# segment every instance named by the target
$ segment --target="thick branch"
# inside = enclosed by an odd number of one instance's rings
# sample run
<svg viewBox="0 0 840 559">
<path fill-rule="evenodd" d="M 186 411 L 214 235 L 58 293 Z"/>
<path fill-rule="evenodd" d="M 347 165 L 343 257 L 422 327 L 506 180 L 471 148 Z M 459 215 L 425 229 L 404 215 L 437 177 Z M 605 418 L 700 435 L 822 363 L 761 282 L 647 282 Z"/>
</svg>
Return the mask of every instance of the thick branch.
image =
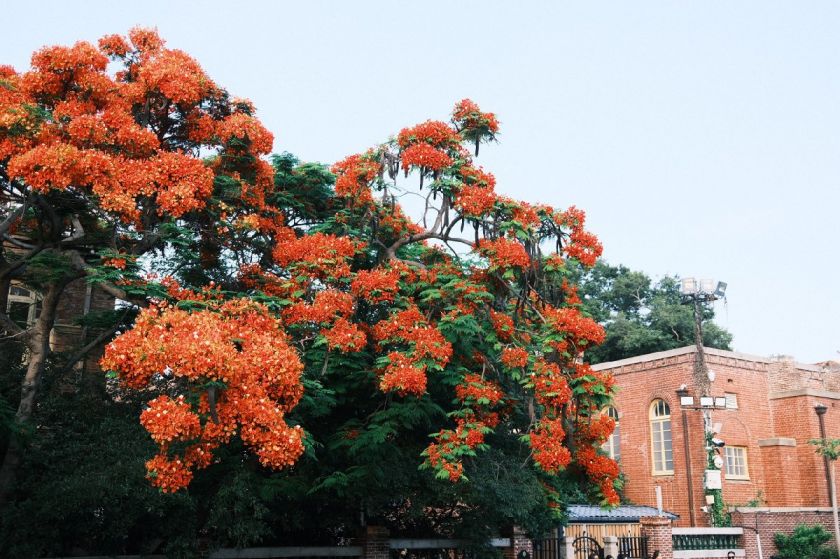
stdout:
<svg viewBox="0 0 840 559">
<path fill-rule="evenodd" d="M 98 287 L 107 293 L 119 299 L 132 303 L 141 307 L 148 307 L 148 301 L 130 295 L 124 290 L 109 282 L 102 281 L 97 283 Z M 94 275 L 95 269 L 87 264 L 82 257 L 76 250 L 66 252 L 70 258 L 71 262 L 76 269 L 86 275 Z"/>
</svg>

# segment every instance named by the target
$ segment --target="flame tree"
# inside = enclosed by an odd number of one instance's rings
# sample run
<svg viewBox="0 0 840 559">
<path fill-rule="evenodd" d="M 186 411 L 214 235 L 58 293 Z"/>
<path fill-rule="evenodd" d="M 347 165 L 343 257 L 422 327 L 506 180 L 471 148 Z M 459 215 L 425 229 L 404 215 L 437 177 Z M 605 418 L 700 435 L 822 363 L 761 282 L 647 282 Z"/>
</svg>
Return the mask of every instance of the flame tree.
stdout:
<svg viewBox="0 0 840 559">
<path fill-rule="evenodd" d="M 220 214 L 244 204 L 259 206 L 273 185 L 272 165 L 259 157 L 271 151 L 273 138 L 255 117 L 249 101 L 236 99 L 211 81 L 198 64 L 183 51 L 168 49 L 155 31 L 137 28 L 126 37 L 115 35 L 102 38 L 97 47 L 87 42 L 44 48 L 33 54 L 30 70 L 20 73 L 8 66 L 0 66 L 0 327 L 5 334 L 26 343 L 28 361 L 15 418 L 22 428 L 30 421 L 36 403 L 37 389 L 51 354 L 50 335 L 68 283 L 84 278 L 119 299 L 143 307 L 160 288 L 126 272 L 137 268 L 137 259 L 154 252 L 170 254 L 173 246 L 200 252 L 208 262 L 219 257 L 215 228 Z M 41 313 L 33 324 L 18 324 L 5 314 L 11 282 L 20 283 L 41 293 Z M 5 500 L 21 457 L 22 441 L 15 435 L 8 444 L 0 477 L 0 493 Z M 105 341 L 133 314 L 130 306 L 67 363 L 72 367 L 85 353 Z M 191 231 L 191 245 L 184 245 L 186 230 Z"/>
<path fill-rule="evenodd" d="M 600 412 L 611 396 L 612 379 L 579 362 L 582 351 L 603 340 L 603 328 L 580 312 L 581 303 L 565 272 L 569 258 L 591 266 L 602 250 L 596 238 L 584 229 L 584 213 L 573 207 L 563 210 L 515 201 L 496 194 L 494 176 L 476 165 L 463 144 L 492 138 L 499 128 L 495 117 L 466 99 L 456 105 L 450 122 L 429 121 L 401 130 L 395 139 L 334 164 L 335 194 L 331 211 L 317 224 L 293 227 L 269 206 L 238 218 L 263 250 L 247 250 L 238 278 L 248 292 L 240 298 L 202 298 L 202 310 L 191 312 L 165 301 L 142 311 L 135 327 L 108 346 L 103 363 L 137 389 L 162 374 L 183 381 L 184 391 L 174 402 L 168 395 L 152 401 L 141 419 L 160 446 L 160 453 L 146 464 L 151 481 L 172 492 L 188 484 L 194 471 L 212 463 L 211 452 L 237 434 L 266 467 L 294 464 L 303 452 L 303 431 L 286 417 L 300 399 L 303 368 L 316 395 L 332 394 L 329 410 L 357 406 L 338 423 L 330 423 L 329 441 L 310 438 L 314 457 L 322 444 L 353 461 L 368 445 L 397 446 L 405 423 L 385 420 L 407 414 L 411 408 L 448 418 L 415 461 L 450 483 L 470 483 L 470 465 L 478 462 L 496 438 L 515 437 L 542 481 L 547 507 L 560 505 L 555 479 L 569 468 L 584 476 L 604 503 L 617 504 L 615 462 L 596 451 L 612 430 L 612 421 Z M 395 200 L 407 191 L 422 192 L 424 213 L 415 223 Z M 320 486 L 343 485 L 359 471 L 342 468 L 320 478 Z M 258 301 L 271 312 L 256 314 L 245 301 Z M 183 303 L 196 294 L 185 293 Z"/>
<path fill-rule="evenodd" d="M 404 129 L 387 142 L 334 164 L 331 176 L 318 166 L 294 165 L 289 157 L 275 157 L 273 167 L 260 157 L 271 151 L 272 137 L 254 117 L 250 103 L 229 98 L 184 52 L 166 49 L 155 33 L 136 29 L 128 37 L 108 36 L 98 44 L 44 49 L 33 57 L 33 70 L 20 75 L 4 67 L 0 92 L 0 158 L 5 199 L 3 282 L 25 275 L 45 253 L 62 263 L 60 277 L 45 287 L 44 307 L 70 280 L 83 276 L 136 307 L 133 325 L 107 346 L 101 366 L 118 377 L 122 387 L 150 395 L 140 419 L 159 449 L 146 463 L 148 480 L 166 493 L 187 488 L 198 471 L 222 461 L 247 462 L 267 476 L 261 493 L 286 504 L 280 524 L 300 527 L 302 517 L 339 530 L 360 513 L 397 528 L 424 525 L 438 533 L 467 521 L 487 532 L 531 514 L 560 516 L 572 483 L 605 504 L 617 504 L 617 465 L 597 450 L 614 426 L 601 411 L 611 398 L 612 379 L 580 362 L 581 353 L 603 340 L 603 328 L 582 313 L 569 264 L 593 265 L 602 247 L 584 227 L 584 212 L 516 201 L 497 194 L 494 176 L 474 163 L 481 143 L 496 139 L 500 123 L 468 99 L 457 103 L 449 121 L 429 121 Z M 31 354 L 17 419 L 27 421 L 49 349 L 50 312 L 27 331 L 2 316 L 5 331 L 26 338 Z M 421 196 L 422 216 L 412 220 L 396 201 L 408 194 Z M 16 445 L 10 445 L 4 466 L 14 463 Z M 109 74 L 108 57 L 121 69 Z"/>
</svg>

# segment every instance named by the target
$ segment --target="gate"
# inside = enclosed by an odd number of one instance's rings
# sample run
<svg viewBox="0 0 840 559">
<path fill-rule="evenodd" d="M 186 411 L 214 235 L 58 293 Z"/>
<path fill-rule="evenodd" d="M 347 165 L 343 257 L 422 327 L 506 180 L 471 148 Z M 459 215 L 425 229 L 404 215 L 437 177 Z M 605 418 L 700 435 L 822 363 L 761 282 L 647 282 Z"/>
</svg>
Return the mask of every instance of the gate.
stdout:
<svg viewBox="0 0 840 559">
<path fill-rule="evenodd" d="M 624 536 L 626 537 L 619 537 L 619 551 L 622 556 L 627 559 L 648 559 L 648 538 L 646 537 Z"/>
<path fill-rule="evenodd" d="M 594 538 L 587 536 L 584 531 L 584 534 L 574 539 L 572 545 L 574 552 L 574 557 L 569 559 L 604 559 L 604 551 L 602 546 Z"/>
<path fill-rule="evenodd" d="M 545 539 L 533 540 L 533 559 L 564 559 L 563 540 L 558 538 L 543 538 Z"/>
</svg>

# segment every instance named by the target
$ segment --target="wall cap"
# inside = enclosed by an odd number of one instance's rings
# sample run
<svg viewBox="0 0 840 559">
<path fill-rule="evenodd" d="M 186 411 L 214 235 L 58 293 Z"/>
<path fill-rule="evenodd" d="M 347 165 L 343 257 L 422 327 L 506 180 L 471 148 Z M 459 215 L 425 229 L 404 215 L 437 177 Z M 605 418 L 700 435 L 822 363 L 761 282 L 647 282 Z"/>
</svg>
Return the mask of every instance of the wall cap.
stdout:
<svg viewBox="0 0 840 559">
<path fill-rule="evenodd" d="M 829 507 L 742 507 L 736 506 L 734 507 L 730 507 L 730 512 L 751 513 L 791 513 L 814 512 L 824 512 L 831 513 L 833 510 Z"/>
<path fill-rule="evenodd" d="M 616 368 L 628 365 L 658 360 L 678 356 L 696 353 L 697 349 L 695 345 L 680 348 L 647 354 L 614 361 L 600 363 L 592 366 L 592 369 L 597 371 Z M 709 355 L 737 359 L 741 360 L 768 364 L 772 362 L 769 358 L 749 354 L 704 347 L 704 352 Z"/>
<path fill-rule="evenodd" d="M 672 534 L 679 535 L 743 535 L 743 527 L 676 527 L 672 529 Z"/>
<path fill-rule="evenodd" d="M 782 391 L 772 392 L 768 396 L 770 400 L 779 399 L 802 396 L 812 396 L 824 398 L 840 400 L 840 392 L 831 391 L 811 388 L 804 388 L 800 389 Z"/>
<path fill-rule="evenodd" d="M 715 559 L 719 558 L 726 559 L 730 552 L 734 552 L 734 557 L 746 557 L 745 549 L 734 548 L 736 549 L 716 550 L 679 550 L 673 551 L 673 559 Z"/>
<path fill-rule="evenodd" d="M 759 439 L 757 443 L 759 447 L 775 447 L 779 446 L 792 447 L 796 447 L 797 443 L 794 438 L 782 437 L 774 437 L 770 438 L 764 439 Z"/>
<path fill-rule="evenodd" d="M 668 517 L 660 516 L 647 516 L 645 517 L 640 517 L 639 521 L 641 525 L 662 526 L 670 526 L 671 521 Z"/>
</svg>

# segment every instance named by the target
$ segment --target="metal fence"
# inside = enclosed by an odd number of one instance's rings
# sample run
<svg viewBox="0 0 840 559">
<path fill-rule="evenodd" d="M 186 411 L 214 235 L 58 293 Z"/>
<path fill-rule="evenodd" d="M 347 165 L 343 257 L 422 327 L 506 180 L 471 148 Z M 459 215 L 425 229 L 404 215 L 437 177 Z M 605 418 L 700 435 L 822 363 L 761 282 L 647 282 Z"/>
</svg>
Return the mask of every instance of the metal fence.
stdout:
<svg viewBox="0 0 840 559">
<path fill-rule="evenodd" d="M 672 537 L 674 551 L 695 550 L 715 550 L 740 548 L 740 535 L 736 534 L 674 534 Z"/>
<path fill-rule="evenodd" d="M 628 558 L 629 559 L 647 559 L 648 555 L 648 538 L 640 536 L 625 536 L 619 538 L 619 553 Z"/>
</svg>

